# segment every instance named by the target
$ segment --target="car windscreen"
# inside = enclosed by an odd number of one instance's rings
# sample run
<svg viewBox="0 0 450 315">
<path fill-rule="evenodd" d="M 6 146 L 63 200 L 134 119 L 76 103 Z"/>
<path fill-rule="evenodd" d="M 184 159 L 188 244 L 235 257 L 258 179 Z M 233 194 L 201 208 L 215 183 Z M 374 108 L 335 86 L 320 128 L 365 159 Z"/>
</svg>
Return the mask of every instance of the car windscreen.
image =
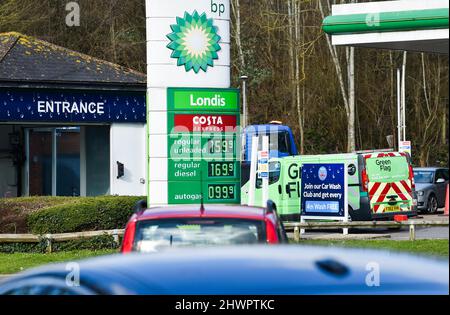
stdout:
<svg viewBox="0 0 450 315">
<path fill-rule="evenodd" d="M 201 246 L 220 245 L 244 245 L 262 243 L 266 241 L 264 221 L 236 219 L 217 218 L 211 219 L 185 219 L 180 219 L 151 220 L 139 222 L 136 229 L 134 249 L 141 252 L 151 252 L 158 251 L 159 248 L 168 247 Z"/>
<path fill-rule="evenodd" d="M 431 171 L 414 171 L 414 178 L 416 183 L 433 183 L 434 173 Z"/>
<path fill-rule="evenodd" d="M 368 177 L 370 182 L 378 182 L 385 183 L 396 182 L 409 179 L 409 164 L 406 157 L 402 156 L 398 156 L 392 157 L 388 157 L 384 157 L 370 158 L 366 160 L 366 165 Z"/>
<path fill-rule="evenodd" d="M 288 155 L 292 155 L 292 150 L 290 140 L 290 136 L 289 132 L 285 131 L 279 131 L 275 132 L 271 131 L 273 132 L 261 133 L 258 134 L 259 140 L 258 150 L 261 151 L 262 149 L 262 138 L 265 136 L 269 136 L 269 151 L 277 151 L 282 154 Z M 250 132 L 247 137 L 249 140 L 257 134 L 254 132 Z"/>
</svg>

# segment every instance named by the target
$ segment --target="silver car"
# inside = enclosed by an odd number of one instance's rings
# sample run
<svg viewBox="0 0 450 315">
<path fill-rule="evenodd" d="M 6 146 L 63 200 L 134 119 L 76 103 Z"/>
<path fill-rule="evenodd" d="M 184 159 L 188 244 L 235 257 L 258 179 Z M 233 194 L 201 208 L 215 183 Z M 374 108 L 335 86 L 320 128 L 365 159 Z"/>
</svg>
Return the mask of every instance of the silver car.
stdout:
<svg viewBox="0 0 450 315">
<path fill-rule="evenodd" d="M 418 210 L 427 213 L 436 213 L 438 209 L 444 207 L 445 205 L 447 186 L 449 183 L 449 170 L 445 168 L 431 167 L 425 168 L 414 168 L 414 176 L 418 200 Z"/>
</svg>

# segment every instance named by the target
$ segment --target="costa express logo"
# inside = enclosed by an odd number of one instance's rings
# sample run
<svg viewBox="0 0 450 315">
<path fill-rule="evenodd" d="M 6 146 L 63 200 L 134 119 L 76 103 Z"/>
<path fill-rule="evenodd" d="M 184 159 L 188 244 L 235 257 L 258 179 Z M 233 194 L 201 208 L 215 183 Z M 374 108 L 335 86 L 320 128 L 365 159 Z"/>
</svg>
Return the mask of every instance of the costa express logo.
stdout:
<svg viewBox="0 0 450 315">
<path fill-rule="evenodd" d="M 185 67 L 185 71 L 188 72 L 192 70 L 198 74 L 202 69 L 205 73 L 209 67 L 214 67 L 214 60 L 218 60 L 218 53 L 221 49 L 219 43 L 221 38 L 218 34 L 218 29 L 214 24 L 213 19 L 207 18 L 206 12 L 200 15 L 196 10 L 191 14 L 185 11 L 184 18 L 177 17 L 176 24 L 171 25 L 172 33 L 166 35 L 171 41 L 167 47 L 173 51 L 170 57 L 178 60 L 177 65 Z"/>
<path fill-rule="evenodd" d="M 174 122 L 174 126 L 175 132 L 234 132 L 237 125 L 237 115 L 199 115 L 179 114 L 175 115 Z"/>
</svg>

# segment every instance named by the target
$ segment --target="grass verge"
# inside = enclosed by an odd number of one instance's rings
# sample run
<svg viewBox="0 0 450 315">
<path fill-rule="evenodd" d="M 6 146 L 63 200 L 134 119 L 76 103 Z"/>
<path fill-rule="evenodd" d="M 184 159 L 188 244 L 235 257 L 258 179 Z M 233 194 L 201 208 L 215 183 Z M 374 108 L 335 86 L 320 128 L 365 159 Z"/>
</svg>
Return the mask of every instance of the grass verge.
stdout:
<svg viewBox="0 0 450 315">
<path fill-rule="evenodd" d="M 400 252 L 407 252 L 415 254 L 421 254 L 434 256 L 447 257 L 449 256 L 449 240 L 426 240 L 406 241 L 384 240 L 351 240 L 335 241 L 313 240 L 307 240 L 303 241 L 300 241 L 300 244 L 311 245 L 337 247 L 370 248 L 375 249 L 381 249 Z"/>
<path fill-rule="evenodd" d="M 86 258 L 111 254 L 119 252 L 116 250 L 99 250 L 95 251 L 87 250 L 82 250 L 78 251 L 74 251 L 60 252 L 48 254 L 32 253 L 18 253 L 8 254 L 0 253 L 0 274 L 12 274 L 20 272 L 27 269 L 51 263 L 62 262 L 75 261 Z"/>
</svg>

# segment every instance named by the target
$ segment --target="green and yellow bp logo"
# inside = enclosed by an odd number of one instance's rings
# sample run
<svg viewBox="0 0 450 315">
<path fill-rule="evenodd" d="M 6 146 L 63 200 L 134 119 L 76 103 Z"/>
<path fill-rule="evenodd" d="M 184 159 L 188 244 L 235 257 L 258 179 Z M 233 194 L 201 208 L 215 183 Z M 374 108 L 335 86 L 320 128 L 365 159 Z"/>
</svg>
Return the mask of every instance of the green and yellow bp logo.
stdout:
<svg viewBox="0 0 450 315">
<path fill-rule="evenodd" d="M 208 67 L 214 67 L 214 60 L 218 60 L 218 53 L 221 49 L 219 42 L 222 38 L 217 34 L 218 30 L 213 24 L 213 19 L 208 19 L 205 13 L 201 15 L 195 10 L 192 15 L 186 12 L 183 18 L 177 17 L 177 24 L 171 25 L 172 32 L 166 36 L 172 41 L 167 47 L 173 51 L 171 57 L 178 60 L 178 66 L 184 66 L 187 73 L 192 69 L 196 74 L 202 69 L 205 73 Z"/>
</svg>

